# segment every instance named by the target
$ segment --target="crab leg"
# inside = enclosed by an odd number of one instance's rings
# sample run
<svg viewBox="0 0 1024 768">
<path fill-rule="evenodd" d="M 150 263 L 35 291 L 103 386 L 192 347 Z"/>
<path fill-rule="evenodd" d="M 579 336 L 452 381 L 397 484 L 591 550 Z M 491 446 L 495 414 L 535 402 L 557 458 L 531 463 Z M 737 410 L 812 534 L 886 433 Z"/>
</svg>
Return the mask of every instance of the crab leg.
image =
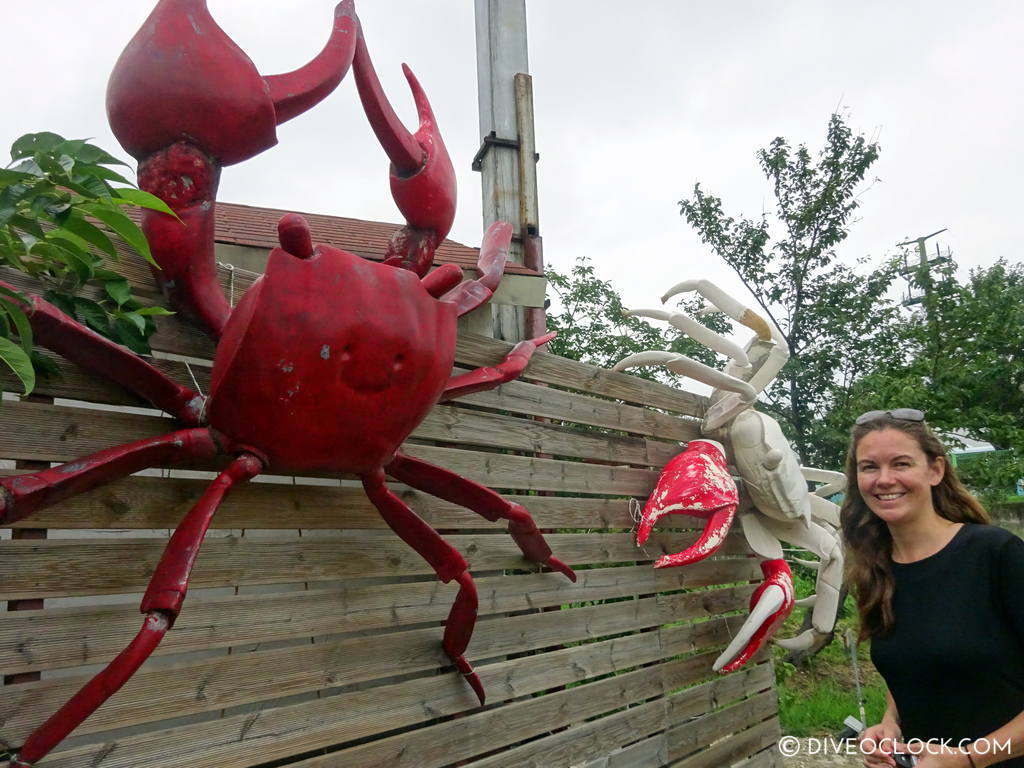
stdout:
<svg viewBox="0 0 1024 768">
<path fill-rule="evenodd" d="M 634 367 L 661 365 L 674 373 L 686 376 L 719 389 L 725 389 L 739 394 L 746 404 L 756 401 L 756 392 L 747 383 L 684 355 L 669 352 L 655 351 L 646 351 L 631 354 L 614 365 L 612 370 L 619 371 Z"/>
<path fill-rule="evenodd" d="M 384 263 L 408 269 L 423 277 L 431 266 L 435 250 L 447 235 L 454 219 L 457 192 L 454 169 L 442 139 L 431 108 L 424 91 L 408 66 L 403 65 L 403 70 L 413 95 L 419 119 L 419 127 L 413 135 L 401 123 L 383 92 L 368 53 L 361 30 L 353 61 L 353 68 L 361 101 L 370 124 L 391 161 L 390 180 L 393 198 L 408 224 L 393 235 L 385 254 Z"/>
<path fill-rule="evenodd" d="M 448 382 L 439 400 L 443 402 L 476 392 L 488 390 L 518 378 L 526 367 L 535 350 L 555 337 L 556 332 L 551 332 L 541 337 L 518 342 L 500 364 L 493 367 L 483 367 L 454 376 Z"/>
<path fill-rule="evenodd" d="M 15 768 L 31 767 L 124 685 L 152 653 L 177 618 L 187 592 L 189 578 L 201 545 L 214 515 L 227 492 L 237 483 L 249 480 L 262 470 L 262 462 L 252 454 L 240 454 L 211 484 L 172 535 L 156 568 L 140 606 L 140 611 L 146 615 L 141 631 L 118 656 L 88 682 L 52 716 L 31 734 L 11 763 Z"/>
<path fill-rule="evenodd" d="M 461 554 L 386 487 L 383 469 L 361 477 L 366 493 L 385 521 L 397 535 L 424 558 L 444 584 L 454 580 L 459 584 L 459 591 L 447 618 L 442 645 L 447 655 L 458 668 L 474 691 L 482 705 L 486 699 L 481 680 L 464 655 L 475 626 L 478 603 L 477 590 L 468 569 L 468 564 Z"/>
<path fill-rule="evenodd" d="M 187 425 L 196 425 L 201 422 L 204 398 L 196 393 L 179 385 L 154 366 L 117 344 L 101 336 L 67 315 L 55 306 L 39 297 L 33 296 L 19 304 L 29 318 L 35 343 L 59 354 L 69 361 L 106 378 L 139 395 L 157 407 Z M 15 292 L 16 288 L 0 280 L 0 288 Z"/>
<path fill-rule="evenodd" d="M 216 456 L 219 451 L 207 428 L 194 428 L 174 432 L 160 437 L 146 439 L 104 450 L 78 460 L 35 473 L 10 476 L 0 479 L 0 524 L 9 524 L 24 518 L 37 510 L 51 505 L 67 498 L 146 468 L 191 458 L 204 459 Z"/>
<path fill-rule="evenodd" d="M 748 367 L 749 363 L 746 353 L 736 344 L 684 314 L 679 312 L 670 312 L 658 309 L 635 309 L 625 311 L 626 316 L 644 317 L 667 322 L 675 328 L 701 344 L 732 359 L 737 366 Z"/>
<path fill-rule="evenodd" d="M 708 280 L 689 280 L 678 283 L 662 296 L 662 303 L 680 293 L 692 291 L 697 292 L 711 303 L 715 309 L 719 310 L 756 333 L 756 337 L 746 349 L 749 357 L 757 344 L 767 349 L 766 359 L 749 379 L 750 386 L 757 392 L 762 391 L 775 377 L 786 363 L 789 357 L 789 349 L 785 338 L 776 325 L 740 303 Z"/>
<path fill-rule="evenodd" d="M 815 553 L 821 560 L 816 564 L 818 573 L 815 585 L 816 598 L 812 610 L 812 627 L 794 638 L 777 640 L 777 643 L 788 650 L 805 650 L 813 645 L 817 635 L 827 635 L 833 631 L 839 606 L 839 600 L 843 577 L 843 548 L 838 535 L 821 525 L 800 520 L 783 522 L 763 517 L 761 522 L 768 531 L 779 538 Z"/>
<path fill-rule="evenodd" d="M 559 572 L 575 582 L 576 576 L 572 568 L 554 555 L 530 514 L 522 505 L 508 501 L 492 490 L 438 466 L 399 453 L 384 469 L 387 474 L 417 489 L 468 509 L 493 522 L 503 518 L 509 521 L 508 530 L 526 558 Z"/>
<path fill-rule="evenodd" d="M 441 300 L 455 304 L 460 317 L 475 309 L 490 299 L 501 280 L 508 254 L 512 233 L 511 224 L 499 220 L 489 227 L 482 241 L 477 267 L 479 279 L 466 281 L 460 284 L 441 297 Z"/>
</svg>

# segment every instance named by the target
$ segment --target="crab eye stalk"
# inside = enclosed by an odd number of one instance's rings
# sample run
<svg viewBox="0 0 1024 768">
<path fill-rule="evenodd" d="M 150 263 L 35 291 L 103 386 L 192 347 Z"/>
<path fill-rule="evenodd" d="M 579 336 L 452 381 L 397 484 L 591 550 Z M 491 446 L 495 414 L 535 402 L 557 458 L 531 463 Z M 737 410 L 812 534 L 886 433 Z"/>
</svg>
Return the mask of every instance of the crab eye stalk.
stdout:
<svg viewBox="0 0 1024 768">
<path fill-rule="evenodd" d="M 307 259 L 313 256 L 313 248 L 310 229 L 306 220 L 300 214 L 287 214 L 278 221 L 278 236 L 282 249 L 294 256 L 301 259 Z"/>
</svg>

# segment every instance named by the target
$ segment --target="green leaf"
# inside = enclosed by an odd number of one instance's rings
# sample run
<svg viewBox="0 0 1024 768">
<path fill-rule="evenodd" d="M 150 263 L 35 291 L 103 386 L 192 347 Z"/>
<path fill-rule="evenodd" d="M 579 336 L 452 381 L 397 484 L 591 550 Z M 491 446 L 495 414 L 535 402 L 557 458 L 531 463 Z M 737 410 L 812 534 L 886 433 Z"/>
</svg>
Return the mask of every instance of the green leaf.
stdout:
<svg viewBox="0 0 1024 768">
<path fill-rule="evenodd" d="M 21 182 L 35 178 L 30 174 L 9 169 L 0 169 L 0 184 L 5 185 Z"/>
<path fill-rule="evenodd" d="M 145 339 L 146 331 L 146 318 L 133 311 L 129 311 L 127 312 L 120 312 L 115 316 L 119 319 L 124 319 L 132 323 L 136 328 L 141 336 Z"/>
<path fill-rule="evenodd" d="M 107 294 L 116 302 L 119 307 L 127 303 L 132 299 L 130 286 L 127 280 L 119 277 L 118 279 L 108 280 L 104 283 L 104 288 Z"/>
<path fill-rule="evenodd" d="M 115 332 L 119 341 L 136 353 L 146 355 L 150 354 L 151 350 L 143 335 L 139 330 L 134 321 L 121 317 L 115 319 Z"/>
<path fill-rule="evenodd" d="M 106 224 L 130 246 L 146 259 L 150 263 L 158 267 L 151 254 L 148 243 L 140 228 L 123 213 L 116 209 L 95 203 L 86 203 L 81 206 L 84 211 Z"/>
<path fill-rule="evenodd" d="M 67 230 L 98 248 L 109 255 L 116 258 L 117 254 L 115 246 L 108 236 L 100 229 L 87 221 L 79 215 L 72 214 L 64 223 L 63 228 Z"/>
<path fill-rule="evenodd" d="M 150 307 L 145 307 L 135 310 L 135 313 L 142 316 L 172 316 L 176 313 L 161 306 L 152 306 Z"/>
<path fill-rule="evenodd" d="M 9 221 L 9 225 L 20 231 L 28 233 L 40 240 L 46 237 L 45 233 L 38 221 L 23 215 L 15 215 Z"/>
<path fill-rule="evenodd" d="M 99 304 L 91 300 L 80 297 L 74 297 L 74 304 L 77 312 L 84 320 L 86 324 L 95 331 L 103 335 L 109 334 L 110 322 L 106 310 Z"/>
<path fill-rule="evenodd" d="M 17 344 L 6 338 L 0 337 L 0 360 L 9 367 L 22 383 L 24 394 L 29 395 L 35 386 L 36 377 L 30 356 Z"/>
<path fill-rule="evenodd" d="M 32 249 L 33 254 L 43 256 L 53 262 L 54 266 L 61 265 L 69 269 L 79 283 L 83 283 L 93 278 L 94 260 L 91 254 L 74 247 L 70 241 L 54 238 L 54 239 L 36 243 Z"/>
<path fill-rule="evenodd" d="M 112 181 L 124 184 L 131 184 L 131 182 L 120 174 L 108 168 L 98 165 L 92 165 L 79 162 L 75 167 L 76 175 L 80 174 L 85 175 L 93 176 L 106 181 Z M 118 190 L 111 190 L 115 192 Z"/>
<path fill-rule="evenodd" d="M 73 297 L 67 293 L 51 290 L 46 292 L 44 298 L 70 317 L 77 320 Z"/>
<path fill-rule="evenodd" d="M 22 348 L 27 354 L 31 352 L 33 343 L 33 336 L 31 326 L 28 318 L 20 306 L 4 298 L 0 298 L 0 309 L 11 319 L 19 338 L 20 343 Z"/>
<path fill-rule="evenodd" d="M 62 185 L 91 200 L 111 200 L 111 191 L 109 186 L 101 179 L 94 176 L 84 176 L 66 180 Z"/>
<path fill-rule="evenodd" d="M 14 289 L 10 289 L 0 285 L 0 296 L 5 296 L 18 301 L 28 304 L 30 300 L 26 295 Z"/>
<path fill-rule="evenodd" d="M 178 218 L 176 213 L 162 200 L 156 196 L 142 190 L 129 188 L 115 188 L 113 202 L 121 204 L 126 203 L 136 205 L 141 207 L 159 211 Z"/>
<path fill-rule="evenodd" d="M 85 143 L 78 153 L 78 157 L 79 161 L 92 165 L 102 164 L 103 165 L 119 165 L 129 167 L 127 163 L 109 154 L 101 148 L 89 143 Z"/>
<path fill-rule="evenodd" d="M 38 377 L 43 378 L 60 378 L 60 369 L 56 362 L 50 357 L 41 353 L 34 349 L 30 356 L 32 364 Z"/>
<path fill-rule="evenodd" d="M 21 137 L 14 142 L 11 149 L 12 160 L 32 156 L 39 152 L 51 152 L 63 143 L 65 139 L 57 134 L 49 132 L 41 132 L 32 134 L 27 134 Z"/>
</svg>

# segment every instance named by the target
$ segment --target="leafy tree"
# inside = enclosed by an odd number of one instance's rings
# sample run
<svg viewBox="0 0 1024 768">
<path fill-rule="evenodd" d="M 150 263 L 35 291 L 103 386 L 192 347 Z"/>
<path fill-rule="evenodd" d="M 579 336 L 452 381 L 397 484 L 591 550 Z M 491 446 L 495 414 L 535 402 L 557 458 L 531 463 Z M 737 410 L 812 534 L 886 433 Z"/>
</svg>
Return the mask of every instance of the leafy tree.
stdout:
<svg viewBox="0 0 1024 768">
<path fill-rule="evenodd" d="M 847 426 L 826 418 L 847 400 L 853 382 L 873 368 L 880 349 L 888 349 L 897 309 L 884 297 L 896 273 L 895 261 L 867 270 L 863 259 L 857 262 L 858 271 L 838 261 L 837 247 L 847 238 L 867 171 L 879 156 L 879 145 L 853 133 L 839 114 L 831 115 L 824 148 L 814 158 L 804 143 L 794 148 L 780 136 L 756 154 L 758 162 L 773 191 L 778 236 L 773 239 L 767 212 L 756 219 L 734 218 L 724 213 L 721 200 L 695 184 L 692 198 L 680 200 L 681 213 L 705 243 L 734 270 L 764 311 L 773 319 L 786 337 L 791 360 L 766 392 L 763 406 L 779 420 L 804 463 L 836 467 L 842 462 Z"/>
<path fill-rule="evenodd" d="M 709 364 L 714 363 L 714 354 L 705 348 L 667 326 L 663 329 L 637 317 L 629 316 L 620 297 L 608 281 L 599 280 L 588 258 L 580 257 L 567 275 L 549 267 L 546 274 L 549 285 L 558 300 L 559 308 L 547 315 L 548 330 L 555 330 L 559 334 L 549 345 L 551 352 L 560 356 L 590 363 L 599 367 L 609 368 L 628 355 L 645 350 L 662 350 L 684 354 Z M 681 379 L 662 368 L 633 368 L 630 374 L 665 383 L 676 384 Z M 722 333 L 728 332 L 728 322 L 720 315 L 701 318 L 707 326 Z M 681 306 L 681 311 L 694 315 L 699 307 L 698 302 L 692 301 Z"/>
<path fill-rule="evenodd" d="M 858 382 L 851 397 L 850 412 L 870 408 L 908 406 L 924 409 L 931 425 L 948 434 L 959 434 L 990 443 L 997 449 L 1013 449 L 996 461 L 973 462 L 964 468 L 965 478 L 982 496 L 1001 487 L 1003 496 L 1017 477 L 1024 476 L 1024 332 L 1024 263 L 1010 264 L 1001 259 L 989 267 L 972 270 L 965 281 L 958 280 L 956 261 L 919 268 L 911 277 L 911 286 L 922 294 L 920 305 L 899 324 L 900 345 L 878 360 L 875 370 Z"/>
<path fill-rule="evenodd" d="M 24 135 L 11 146 L 12 163 L 0 171 L 0 264 L 39 279 L 48 287 L 44 297 L 100 334 L 142 353 L 150 352 L 146 339 L 155 329 L 152 316 L 169 313 L 161 307 L 145 307 L 131 295 L 127 279 L 103 266 L 105 257 L 116 260 L 118 256 L 110 231 L 152 263 L 149 246 L 140 228 L 122 211 L 125 206 L 138 205 L 174 215 L 160 199 L 137 189 L 109 166 L 126 164 L 84 140 L 67 140 L 51 132 Z M 37 368 L 44 369 L 46 358 L 32 354 L 32 332 L 23 308 L 24 295 L 0 287 L 0 361 L 15 373 L 27 394 L 33 389 Z M 102 287 L 102 297 L 94 301 L 76 294 L 88 282 Z"/>
</svg>

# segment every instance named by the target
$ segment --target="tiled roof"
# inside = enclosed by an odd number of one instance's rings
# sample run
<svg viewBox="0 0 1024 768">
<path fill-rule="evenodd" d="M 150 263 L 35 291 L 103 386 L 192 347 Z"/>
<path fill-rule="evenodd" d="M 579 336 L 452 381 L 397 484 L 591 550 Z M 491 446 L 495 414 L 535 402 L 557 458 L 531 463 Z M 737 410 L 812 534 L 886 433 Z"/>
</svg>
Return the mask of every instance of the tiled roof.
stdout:
<svg viewBox="0 0 1024 768">
<path fill-rule="evenodd" d="M 390 237 L 401 225 L 326 215 L 299 212 L 309 223 L 314 243 L 321 243 L 349 251 L 365 258 L 380 260 Z M 222 243 L 269 249 L 277 246 L 277 223 L 280 217 L 293 211 L 220 202 L 216 203 L 216 240 Z M 435 263 L 454 263 L 464 268 L 474 268 L 477 262 L 479 249 L 445 239 L 435 253 Z M 509 263 L 506 267 L 507 274 L 535 275 L 539 273 L 521 265 Z"/>
</svg>

